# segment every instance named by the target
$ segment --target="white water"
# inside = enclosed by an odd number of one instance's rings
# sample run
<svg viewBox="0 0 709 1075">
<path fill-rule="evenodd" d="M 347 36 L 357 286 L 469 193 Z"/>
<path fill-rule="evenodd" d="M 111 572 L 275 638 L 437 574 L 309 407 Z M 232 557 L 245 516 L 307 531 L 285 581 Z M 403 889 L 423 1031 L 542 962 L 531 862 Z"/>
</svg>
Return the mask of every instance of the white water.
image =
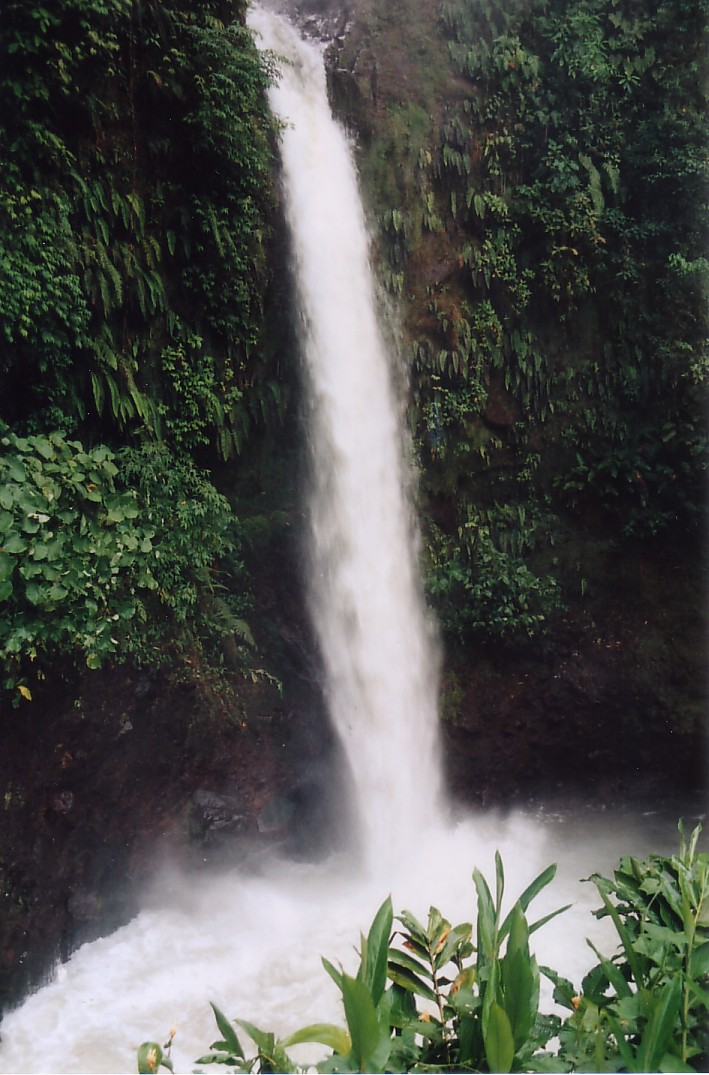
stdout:
<svg viewBox="0 0 709 1075">
<path fill-rule="evenodd" d="M 598 902 L 577 878 L 611 867 L 618 854 L 663 850 L 668 836 L 618 818 L 543 823 L 518 816 L 506 820 L 488 816 L 452 825 L 442 820 L 436 719 L 436 664 L 415 575 L 415 543 L 405 494 L 408 484 L 389 362 L 377 323 L 362 214 L 350 152 L 327 107 L 321 54 L 273 16 L 256 13 L 252 20 L 267 44 L 294 59 L 273 97 L 273 108 L 291 122 L 283 134 L 284 172 L 313 401 L 312 612 L 321 643 L 333 719 L 350 759 L 358 798 L 353 807 L 361 825 L 364 856 L 344 854 L 318 866 L 271 860 L 249 875 L 234 869 L 218 876 L 166 873 L 147 896 L 145 911 L 110 937 L 81 948 L 55 978 L 3 1022 L 0 1072 L 125 1072 L 135 1070 L 135 1049 L 145 1039 L 164 1040 L 171 1025 L 178 1027 L 173 1055 L 176 1071 L 188 1071 L 217 1035 L 207 1001 L 213 1000 L 228 1013 L 282 1034 L 313 1021 L 342 1021 L 337 991 L 319 963 L 322 954 L 351 968 L 356 964 L 355 945 L 385 895 L 424 918 L 432 901 L 456 922 L 474 914 L 472 867 L 477 864 L 491 879 L 494 849 L 502 850 L 512 899 L 553 858 L 561 862 L 561 881 L 535 906 L 539 915 L 572 899 L 578 904 L 565 932 L 555 924 L 535 935 L 538 957 L 578 982 L 582 968 L 591 964 L 582 938 L 599 930 L 585 910 Z"/>
<path fill-rule="evenodd" d="M 310 507 L 312 539 L 310 578 L 311 609 L 325 667 L 329 710 L 351 765 L 358 827 L 365 856 L 375 863 L 405 847 L 437 813 L 441 771 L 437 738 L 437 663 L 420 592 L 399 409 L 392 385 L 392 368 L 378 320 L 366 231 L 350 145 L 329 111 L 321 49 L 302 40 L 288 23 L 264 11 L 249 20 L 267 47 L 292 60 L 271 95 L 272 109 L 285 123 L 281 147 L 287 215 L 291 232 L 309 396 L 313 488 Z"/>
</svg>

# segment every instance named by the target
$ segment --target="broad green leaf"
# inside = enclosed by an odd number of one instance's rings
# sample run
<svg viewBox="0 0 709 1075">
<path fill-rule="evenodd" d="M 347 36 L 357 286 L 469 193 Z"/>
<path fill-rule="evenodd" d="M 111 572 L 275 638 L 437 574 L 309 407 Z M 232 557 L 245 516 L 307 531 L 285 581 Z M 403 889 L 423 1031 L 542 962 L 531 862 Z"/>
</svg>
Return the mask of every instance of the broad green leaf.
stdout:
<svg viewBox="0 0 709 1075">
<path fill-rule="evenodd" d="M 17 534 L 12 534 L 7 540 L 3 542 L 2 547 L 3 551 L 9 554 L 15 555 L 19 555 L 25 552 L 28 548 L 28 543 Z"/>
<path fill-rule="evenodd" d="M 12 574 L 15 564 L 14 558 L 8 554 L 0 551 L 0 581 L 5 581 L 9 579 Z"/>
<path fill-rule="evenodd" d="M 381 1031 L 375 1007 L 364 983 L 345 974 L 342 978 L 342 992 L 346 1018 L 352 1044 L 352 1054 L 359 1071 L 364 1072 L 372 1070 L 371 1059 L 380 1042 Z"/>
<path fill-rule="evenodd" d="M 210 1002 L 218 1028 L 230 1052 L 237 1056 L 244 1058 L 244 1054 L 235 1029 L 231 1022 L 216 1004 Z"/>
<path fill-rule="evenodd" d="M 390 980 L 410 992 L 429 1000 L 436 1001 L 435 992 L 416 974 L 407 967 L 399 966 L 390 961 L 388 973 Z"/>
<path fill-rule="evenodd" d="M 519 901 L 513 908 L 510 915 L 511 924 L 506 953 L 501 963 L 501 976 L 504 999 L 504 1008 L 510 1020 L 516 1049 L 520 1048 L 527 1039 L 537 1014 L 539 995 L 539 973 L 536 961 L 530 954 L 528 925 Z"/>
<path fill-rule="evenodd" d="M 275 1049 L 275 1035 L 271 1032 L 264 1032 L 248 1021 L 241 1019 L 234 1020 L 252 1039 L 260 1051 L 272 1056 Z"/>
<path fill-rule="evenodd" d="M 512 909 L 509 916 L 511 925 L 510 924 L 509 937 L 506 952 L 507 957 L 513 957 L 518 953 L 529 955 L 529 929 L 519 900 Z"/>
<path fill-rule="evenodd" d="M 681 978 L 677 976 L 667 983 L 652 999 L 653 1007 L 643 1033 L 638 1053 L 639 1071 L 654 1071 L 669 1048 L 678 1018 L 681 999 Z"/>
<path fill-rule="evenodd" d="M 36 605 L 42 603 L 44 592 L 41 586 L 34 582 L 28 582 L 25 588 L 25 595 L 27 600 L 32 604 Z"/>
<path fill-rule="evenodd" d="M 665 1075 L 665 1073 L 675 1075 L 683 1075 L 683 1073 L 690 1073 L 690 1075 L 696 1075 L 697 1069 L 684 1062 L 678 1057 L 668 1053 L 663 1057 L 658 1066 L 657 1070 Z"/>
<path fill-rule="evenodd" d="M 377 912 L 368 935 L 366 949 L 367 956 L 363 963 L 363 979 L 369 990 L 376 1007 L 386 987 L 387 971 L 387 962 L 393 918 L 393 913 L 391 897 L 387 897 Z"/>
<path fill-rule="evenodd" d="M 709 974 L 709 942 L 705 942 L 698 947 L 692 952 L 689 965 L 690 973 L 694 978 L 699 978 Z"/>
<path fill-rule="evenodd" d="M 483 1027 L 483 1038 L 486 1058 L 490 1071 L 504 1075 L 510 1072 L 514 1061 L 515 1049 L 511 1025 L 507 1014 L 499 1004 L 494 1001 L 491 1005 Z"/>
<path fill-rule="evenodd" d="M 352 1043 L 349 1034 L 342 1028 L 332 1024 L 321 1023 L 309 1025 L 278 1041 L 276 1046 L 281 1049 L 299 1044 L 313 1042 L 322 1044 L 342 1056 L 347 1056 L 351 1053 Z"/>
<path fill-rule="evenodd" d="M 26 482 L 27 478 L 27 472 L 25 467 L 21 461 L 15 457 L 11 456 L 4 461 L 10 478 L 20 484 Z"/>
</svg>

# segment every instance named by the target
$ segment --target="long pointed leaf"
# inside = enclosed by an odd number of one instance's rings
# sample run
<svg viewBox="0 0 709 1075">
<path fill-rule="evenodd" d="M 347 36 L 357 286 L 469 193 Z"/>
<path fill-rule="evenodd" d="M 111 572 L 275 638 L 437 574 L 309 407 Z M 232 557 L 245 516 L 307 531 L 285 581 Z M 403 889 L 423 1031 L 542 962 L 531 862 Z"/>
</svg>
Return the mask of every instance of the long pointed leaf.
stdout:
<svg viewBox="0 0 709 1075">
<path fill-rule="evenodd" d="M 496 917 L 499 921 L 505 884 L 504 877 L 504 870 L 501 856 L 499 850 L 496 850 L 495 855 L 496 889 L 496 898 L 495 903 Z"/>
<path fill-rule="evenodd" d="M 331 962 L 324 957 L 322 957 L 321 962 L 324 968 L 341 991 L 342 985 L 342 972 L 337 970 Z"/>
<path fill-rule="evenodd" d="M 533 899 L 552 881 L 556 874 L 557 868 L 556 864 L 552 864 L 544 870 L 531 882 L 523 892 L 517 901 L 521 906 L 524 913 Z M 500 928 L 500 940 L 504 939 L 509 931 L 511 920 L 509 913 Z"/>
<path fill-rule="evenodd" d="M 430 967 L 425 965 L 416 958 L 401 950 L 392 948 L 389 952 L 389 964 L 399 967 L 404 967 L 414 972 L 414 973 L 423 975 L 432 980 L 433 976 Z"/>
<path fill-rule="evenodd" d="M 567 904 L 544 916 L 540 919 L 529 925 L 529 933 L 532 934 L 556 917 L 572 907 L 572 904 Z"/>
<path fill-rule="evenodd" d="M 608 1012 L 608 1020 L 614 1035 L 625 1066 L 629 1072 L 639 1071 L 635 1064 L 635 1057 L 626 1039 L 625 1035 L 616 1018 Z"/>
<path fill-rule="evenodd" d="M 375 1007 L 364 983 L 345 974 L 342 979 L 342 991 L 346 1018 L 352 1044 L 352 1055 L 359 1071 L 364 1072 L 371 1069 L 370 1061 L 380 1042 L 380 1027 Z"/>
<path fill-rule="evenodd" d="M 273 1054 L 275 1047 L 275 1037 L 273 1033 L 262 1031 L 253 1024 L 245 1020 L 239 1019 L 235 1020 L 238 1024 L 252 1039 L 260 1051 L 269 1055 Z"/>
<path fill-rule="evenodd" d="M 486 1023 L 483 1029 L 483 1038 L 486 1057 L 490 1071 L 504 1075 L 511 1071 L 515 1053 L 514 1041 L 509 1019 L 506 1013 L 497 1003 L 492 1003 Z"/>
<path fill-rule="evenodd" d="M 619 998 L 632 996 L 632 991 L 619 969 L 619 968 L 600 952 L 593 943 L 587 940 L 587 944 L 591 947 L 599 960 L 606 975 L 610 983 L 614 988 Z"/>
<path fill-rule="evenodd" d="M 605 907 L 613 922 L 619 937 L 638 990 L 643 990 L 645 983 L 641 965 L 633 948 L 632 939 L 624 925 L 616 908 L 608 896 L 606 885 L 603 878 L 595 876 L 593 878 Z"/>
<path fill-rule="evenodd" d="M 652 1012 L 643 1033 L 638 1054 L 639 1071 L 655 1071 L 671 1043 L 681 1001 L 681 978 L 678 976 L 667 982 L 658 995 L 653 998 L 654 1003 Z"/>
<path fill-rule="evenodd" d="M 284 1049 L 294 1045 L 313 1042 L 325 1045 L 341 1056 L 347 1056 L 351 1053 L 352 1044 L 350 1036 L 344 1028 L 331 1024 L 322 1023 L 309 1025 L 278 1041 L 277 1048 Z"/>
<path fill-rule="evenodd" d="M 396 965 L 390 962 L 388 971 L 390 980 L 410 992 L 432 1001 L 436 1001 L 435 993 L 418 975 L 406 967 Z"/>
<path fill-rule="evenodd" d="M 374 919 L 367 938 L 367 962 L 364 979 L 369 989 L 375 1007 L 379 1002 L 386 986 L 387 972 L 387 964 L 393 919 L 392 898 L 388 897 L 380 907 Z"/>
<path fill-rule="evenodd" d="M 224 1013 L 220 1010 L 216 1004 L 210 1002 L 218 1028 L 228 1048 L 228 1051 L 243 1059 L 244 1053 L 234 1026 Z"/>
<path fill-rule="evenodd" d="M 485 878 L 479 870 L 475 869 L 473 875 L 474 881 L 478 896 L 478 919 L 477 924 L 478 948 L 491 960 L 496 953 L 496 918 L 491 894 Z"/>
</svg>

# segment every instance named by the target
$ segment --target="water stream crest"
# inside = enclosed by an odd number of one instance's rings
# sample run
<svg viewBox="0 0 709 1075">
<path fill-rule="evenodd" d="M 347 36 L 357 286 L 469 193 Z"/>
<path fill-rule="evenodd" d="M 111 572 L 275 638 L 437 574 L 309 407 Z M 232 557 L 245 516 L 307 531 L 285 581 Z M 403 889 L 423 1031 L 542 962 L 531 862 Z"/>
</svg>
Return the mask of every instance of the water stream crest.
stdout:
<svg viewBox="0 0 709 1075">
<path fill-rule="evenodd" d="M 652 836 L 634 824 L 606 826 L 595 833 L 568 821 L 552 830 L 530 819 L 487 817 L 450 824 L 443 816 L 437 717 L 437 658 L 416 572 L 416 535 L 409 499 L 411 484 L 394 367 L 379 325 L 364 219 L 349 141 L 329 113 L 321 48 L 305 41 L 278 15 L 256 9 L 249 19 L 263 46 L 289 58 L 272 96 L 273 111 L 283 120 L 282 149 L 284 201 L 290 227 L 306 380 L 309 391 L 312 471 L 310 585 L 312 615 L 321 650 L 330 714 L 350 766 L 355 854 L 348 850 L 319 865 L 267 860 L 250 872 L 226 868 L 220 875 L 165 872 L 138 918 L 111 936 L 81 948 L 53 979 L 3 1022 L 0 1072 L 119 1072 L 135 1070 L 135 1050 L 143 1039 L 164 1040 L 171 1025 L 178 1026 L 173 1056 L 176 1071 L 189 1071 L 216 1034 L 208 1001 L 279 1035 L 316 1021 L 343 1023 L 338 992 L 320 965 L 321 954 L 353 971 L 357 961 L 354 947 L 385 895 L 423 918 L 432 902 L 454 921 L 470 920 L 475 910 L 471 873 L 476 864 L 491 878 L 494 850 L 502 850 L 512 898 L 554 857 L 562 863 L 560 884 L 536 908 L 539 914 L 574 899 L 580 912 L 596 904 L 591 892 L 581 892 L 576 879 L 612 865 L 619 852 L 642 853 Z M 583 938 L 599 927 L 586 913 L 568 918 L 567 933 L 541 931 L 536 949 L 541 961 L 578 980 L 579 967 L 590 965 Z"/>
</svg>

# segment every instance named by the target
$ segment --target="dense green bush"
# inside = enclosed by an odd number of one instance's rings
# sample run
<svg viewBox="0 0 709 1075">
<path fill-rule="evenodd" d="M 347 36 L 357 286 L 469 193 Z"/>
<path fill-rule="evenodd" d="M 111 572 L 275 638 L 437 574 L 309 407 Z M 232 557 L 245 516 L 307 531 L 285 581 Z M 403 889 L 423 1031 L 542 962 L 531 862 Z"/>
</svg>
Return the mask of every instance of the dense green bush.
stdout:
<svg viewBox="0 0 709 1075">
<path fill-rule="evenodd" d="M 264 94 L 270 75 L 242 22 L 244 12 L 214 0 L 194 7 L 180 3 L 131 5 L 119 0 L 50 0 L 39 7 L 10 2 L 0 29 L 0 248 L 6 269 L 1 285 L 0 377 L 2 381 L 2 418 L 17 425 L 40 419 L 44 407 L 58 406 L 82 436 L 172 432 L 183 419 L 181 387 L 163 356 L 189 352 L 210 374 L 213 399 L 202 411 L 199 437 L 227 456 L 239 450 L 250 426 L 274 400 L 254 351 L 262 336 L 263 305 L 269 278 L 266 253 L 271 201 L 271 121 Z"/>
<path fill-rule="evenodd" d="M 462 639 L 473 636 L 486 641 L 507 641 L 515 643 L 534 638 L 544 631 L 553 613 L 561 607 L 559 588 L 553 577 L 536 575 L 525 560 L 536 543 L 534 524 L 521 505 L 495 508 L 487 511 L 462 504 L 457 533 L 451 537 L 432 525 L 430 531 L 427 588 L 444 630 L 453 638 Z"/>
<path fill-rule="evenodd" d="M 6 687 L 31 697 L 26 678 L 32 662 L 42 671 L 51 653 L 82 653 L 88 667 L 98 667 L 106 657 L 116 655 L 140 607 L 141 594 L 158 586 L 150 567 L 155 529 L 139 519 L 140 509 L 135 491 L 119 491 L 114 483 L 118 470 L 112 452 L 104 446 L 87 450 L 78 442 L 65 440 L 60 434 L 19 438 L 6 430 L 2 440 L 3 453 L 0 457 L 0 604 L 4 613 L 0 619 L 0 650 Z"/>
<path fill-rule="evenodd" d="M 249 644 L 251 632 L 241 616 L 249 605 L 234 518 L 228 503 L 190 462 L 174 457 L 164 446 L 125 450 L 117 455 L 105 446 L 88 449 L 58 433 L 20 438 L 5 429 L 0 460 L 0 652 L 5 688 L 29 699 L 31 678 L 41 678 L 58 655 L 96 669 L 107 659 L 157 664 L 184 645 L 204 651 L 218 664 L 220 643 L 227 637 Z M 219 594 L 219 569 L 230 584 L 228 593 Z"/>
</svg>

